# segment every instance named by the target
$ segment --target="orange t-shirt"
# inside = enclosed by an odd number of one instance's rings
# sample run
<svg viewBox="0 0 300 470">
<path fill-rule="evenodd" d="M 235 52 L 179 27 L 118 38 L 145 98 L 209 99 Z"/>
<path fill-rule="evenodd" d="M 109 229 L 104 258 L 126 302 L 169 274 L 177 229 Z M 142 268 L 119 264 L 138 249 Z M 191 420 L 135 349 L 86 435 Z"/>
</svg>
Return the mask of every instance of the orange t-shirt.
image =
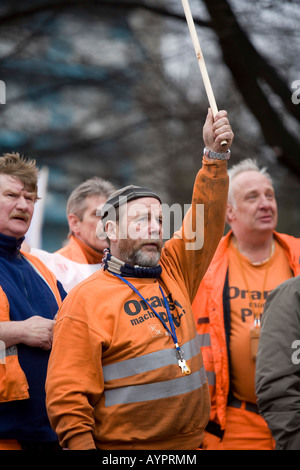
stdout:
<svg viewBox="0 0 300 470">
<path fill-rule="evenodd" d="M 273 254 L 269 260 L 261 264 L 257 265 L 252 264 L 246 257 L 241 254 L 239 259 L 237 250 L 232 240 L 229 247 L 229 292 L 231 315 L 230 346 L 231 372 L 231 385 L 233 394 L 238 399 L 256 403 L 255 384 L 255 360 L 251 358 L 250 331 L 254 323 L 254 313 L 262 315 L 265 302 L 268 295 L 277 285 L 292 277 L 293 275 L 286 256 L 282 247 L 275 240 L 275 249 Z M 251 295 L 253 300 L 254 312 L 251 303 Z M 241 271 L 240 259 L 242 263 L 243 272 Z M 262 292 L 264 281 L 265 287 L 263 293 Z M 247 285 L 251 293 L 249 296 Z M 266 269 L 267 269 L 267 276 L 265 281 Z"/>
</svg>

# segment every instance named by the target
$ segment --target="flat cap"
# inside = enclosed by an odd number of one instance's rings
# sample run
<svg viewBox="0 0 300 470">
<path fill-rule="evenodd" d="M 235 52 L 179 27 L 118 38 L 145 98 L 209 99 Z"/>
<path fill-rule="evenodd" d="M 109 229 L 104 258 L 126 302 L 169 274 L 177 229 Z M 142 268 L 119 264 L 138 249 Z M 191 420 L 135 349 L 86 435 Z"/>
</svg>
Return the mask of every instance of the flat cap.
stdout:
<svg viewBox="0 0 300 470">
<path fill-rule="evenodd" d="M 130 185 L 116 191 L 109 196 L 102 208 L 100 214 L 102 221 L 107 218 L 112 209 L 116 209 L 122 205 L 131 201 L 137 199 L 145 197 L 151 197 L 157 199 L 161 204 L 161 198 L 152 190 L 148 188 Z"/>
</svg>

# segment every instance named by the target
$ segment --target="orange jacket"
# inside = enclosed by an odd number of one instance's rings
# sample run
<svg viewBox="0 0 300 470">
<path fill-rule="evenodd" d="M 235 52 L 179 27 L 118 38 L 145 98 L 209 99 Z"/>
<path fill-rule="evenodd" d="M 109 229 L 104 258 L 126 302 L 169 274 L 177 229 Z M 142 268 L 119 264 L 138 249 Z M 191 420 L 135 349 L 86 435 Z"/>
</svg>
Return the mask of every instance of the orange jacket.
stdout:
<svg viewBox="0 0 300 470">
<path fill-rule="evenodd" d="M 222 238 L 209 268 L 200 285 L 192 306 L 197 327 L 204 364 L 210 388 L 211 400 L 211 408 L 209 429 L 214 430 L 216 434 L 225 429 L 226 419 L 226 409 L 230 385 L 228 351 L 228 341 L 229 333 L 226 321 L 226 307 L 223 302 L 223 294 L 228 270 L 229 242 L 232 235 L 232 230 L 227 235 Z M 284 249 L 291 268 L 295 276 L 300 274 L 300 240 L 291 236 L 274 232 L 274 236 Z"/>
<path fill-rule="evenodd" d="M 197 175 L 193 196 L 193 205 L 185 217 L 182 231 L 176 233 L 164 246 L 161 257 L 162 275 L 157 279 L 129 278 L 131 282 L 167 322 L 166 313 L 159 286 L 161 286 L 167 298 L 176 329 L 179 345 L 183 346 L 185 357 L 191 369 L 190 375 L 184 375 L 178 365 L 173 342 L 160 321 L 142 299 L 127 285 L 107 271 L 100 270 L 73 289 L 63 303 L 54 330 L 54 338 L 46 382 L 46 400 L 49 419 L 63 446 L 83 450 L 97 446 L 101 449 L 194 449 L 201 444 L 210 409 L 208 387 L 201 354 L 197 341 L 197 335 L 191 305 L 201 280 L 211 260 L 223 232 L 227 196 L 228 178 L 224 162 L 207 162 Z M 204 206 L 204 243 L 203 249 L 186 249 L 192 211 L 194 221 L 202 203 Z"/>
<path fill-rule="evenodd" d="M 96 251 L 92 248 L 72 235 L 69 238 L 69 243 L 57 251 L 55 253 L 63 256 L 68 259 L 81 264 L 97 264 L 102 262 L 103 254 Z"/>
<path fill-rule="evenodd" d="M 6 350 L 5 360 L 0 362 L 0 402 L 7 402 L 15 400 L 20 400 L 29 398 L 27 379 L 19 363 L 17 353 L 17 349 L 13 346 Z M 61 299 L 59 291 L 57 287 L 57 282 L 55 277 L 40 260 L 28 253 L 22 252 L 22 255 L 30 262 L 33 267 L 47 283 L 55 296 L 59 307 L 61 304 Z M 6 295 L 0 285 L 0 321 L 10 321 L 10 306 Z"/>
<path fill-rule="evenodd" d="M 86 264 L 87 263 L 87 259 L 82 249 L 78 243 L 77 242 L 74 236 L 70 236 L 70 238 L 68 244 L 57 251 L 56 252 L 73 261 L 77 261 L 75 262 L 80 263 Z"/>
</svg>

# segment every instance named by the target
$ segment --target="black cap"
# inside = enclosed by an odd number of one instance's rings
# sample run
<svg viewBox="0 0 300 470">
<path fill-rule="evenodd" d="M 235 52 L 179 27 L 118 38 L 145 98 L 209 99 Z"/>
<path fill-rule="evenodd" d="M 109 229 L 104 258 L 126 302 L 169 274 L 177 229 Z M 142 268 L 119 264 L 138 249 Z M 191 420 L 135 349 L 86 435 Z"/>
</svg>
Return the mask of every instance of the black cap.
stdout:
<svg viewBox="0 0 300 470">
<path fill-rule="evenodd" d="M 152 190 L 148 188 L 130 185 L 116 191 L 109 196 L 101 210 L 101 214 L 100 215 L 103 222 L 105 218 L 106 219 L 112 209 L 115 209 L 128 202 L 137 199 L 145 197 L 151 197 L 157 199 L 161 204 L 161 198 Z"/>
</svg>

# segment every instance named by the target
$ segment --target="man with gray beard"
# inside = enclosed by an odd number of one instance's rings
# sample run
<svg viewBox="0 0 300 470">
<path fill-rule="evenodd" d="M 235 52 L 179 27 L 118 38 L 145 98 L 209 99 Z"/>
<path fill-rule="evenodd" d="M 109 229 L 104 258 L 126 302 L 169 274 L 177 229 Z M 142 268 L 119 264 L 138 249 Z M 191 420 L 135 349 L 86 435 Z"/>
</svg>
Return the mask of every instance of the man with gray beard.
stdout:
<svg viewBox="0 0 300 470">
<path fill-rule="evenodd" d="M 63 447 L 76 450 L 99 449 L 103 450 L 158 449 L 195 449 L 200 446 L 209 415 L 210 403 L 207 381 L 197 337 L 191 305 L 201 280 L 213 256 L 224 229 L 228 182 L 226 161 L 229 157 L 233 134 L 225 111 L 220 111 L 214 119 L 210 110 L 203 129 L 205 147 L 202 168 L 196 176 L 191 206 L 184 219 L 182 227 L 162 248 L 162 208 L 160 196 L 151 189 L 135 186 L 128 186 L 112 194 L 101 209 L 101 216 L 110 247 L 104 259 L 104 268 L 81 283 L 71 291 L 59 312 L 54 331 L 53 347 L 48 370 L 46 389 L 48 415 Z M 201 250 L 193 239 L 199 230 L 205 231 Z M 220 145 L 226 139 L 226 146 Z"/>
</svg>

